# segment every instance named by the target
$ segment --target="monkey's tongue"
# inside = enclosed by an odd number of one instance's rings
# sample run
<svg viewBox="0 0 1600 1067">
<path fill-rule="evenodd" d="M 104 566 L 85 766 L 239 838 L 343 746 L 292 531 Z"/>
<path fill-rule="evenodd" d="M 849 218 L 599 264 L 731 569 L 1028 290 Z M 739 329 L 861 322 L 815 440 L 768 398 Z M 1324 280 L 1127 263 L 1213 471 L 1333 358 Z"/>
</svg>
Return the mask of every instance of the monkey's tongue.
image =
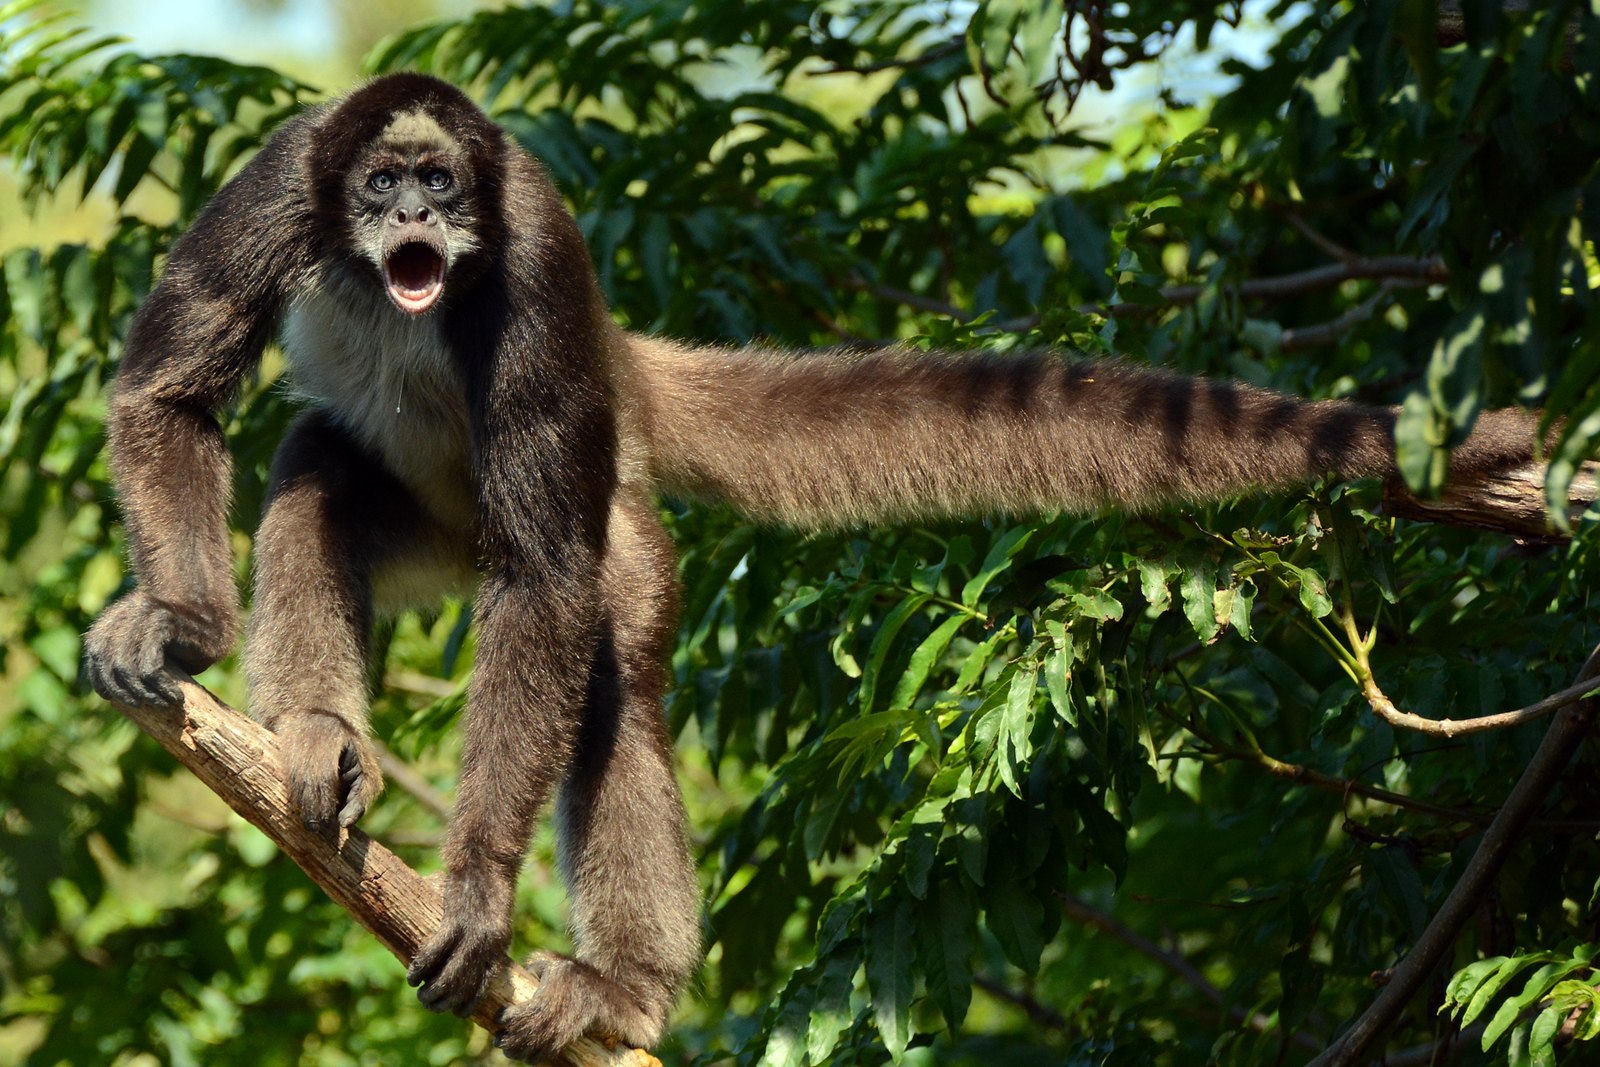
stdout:
<svg viewBox="0 0 1600 1067">
<path fill-rule="evenodd" d="M 386 259 L 384 272 L 388 292 L 393 302 L 401 309 L 412 314 L 419 314 L 428 310 L 443 292 L 445 265 L 443 257 L 429 245 L 414 242 L 400 246 Z"/>
</svg>

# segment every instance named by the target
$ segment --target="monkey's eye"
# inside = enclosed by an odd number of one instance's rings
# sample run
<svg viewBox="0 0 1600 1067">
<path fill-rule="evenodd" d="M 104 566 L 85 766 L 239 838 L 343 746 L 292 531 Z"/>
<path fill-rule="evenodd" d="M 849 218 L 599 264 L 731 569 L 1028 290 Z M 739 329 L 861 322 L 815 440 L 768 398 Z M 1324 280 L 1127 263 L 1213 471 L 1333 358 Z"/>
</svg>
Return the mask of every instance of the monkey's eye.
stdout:
<svg viewBox="0 0 1600 1067">
<path fill-rule="evenodd" d="M 369 187 L 375 191 L 382 193 L 386 193 L 393 190 L 397 184 L 395 176 L 387 171 L 377 171 L 370 176 L 368 182 Z"/>
<path fill-rule="evenodd" d="M 422 177 L 427 188 L 433 191 L 441 191 L 448 188 L 452 183 L 452 177 L 448 171 L 436 168 L 424 173 Z"/>
</svg>

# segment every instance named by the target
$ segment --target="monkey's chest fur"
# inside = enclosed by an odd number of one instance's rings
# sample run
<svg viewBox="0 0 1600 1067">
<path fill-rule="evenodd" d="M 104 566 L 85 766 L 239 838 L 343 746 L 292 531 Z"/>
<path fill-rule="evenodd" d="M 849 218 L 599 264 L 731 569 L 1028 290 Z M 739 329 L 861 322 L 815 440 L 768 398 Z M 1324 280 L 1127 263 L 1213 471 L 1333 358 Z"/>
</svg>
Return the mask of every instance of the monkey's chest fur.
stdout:
<svg viewBox="0 0 1600 1067">
<path fill-rule="evenodd" d="M 471 524 L 474 508 L 467 407 L 461 375 L 444 340 L 438 315 L 408 316 L 398 311 L 385 297 L 347 287 L 324 286 L 298 300 L 288 313 L 284 334 L 296 394 L 327 410 L 417 496 L 419 502 L 441 522 L 458 528 Z"/>
</svg>

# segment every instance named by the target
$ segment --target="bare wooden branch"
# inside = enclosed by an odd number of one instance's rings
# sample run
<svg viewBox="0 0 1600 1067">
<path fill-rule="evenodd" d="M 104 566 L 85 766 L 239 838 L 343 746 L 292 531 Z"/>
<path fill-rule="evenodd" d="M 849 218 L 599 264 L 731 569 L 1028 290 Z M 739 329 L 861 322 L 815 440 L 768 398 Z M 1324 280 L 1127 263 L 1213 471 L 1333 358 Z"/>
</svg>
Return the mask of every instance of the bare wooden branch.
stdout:
<svg viewBox="0 0 1600 1067">
<path fill-rule="evenodd" d="M 1372 318 L 1386 303 L 1397 287 L 1395 279 L 1386 279 L 1367 299 L 1349 309 L 1334 319 L 1317 325 L 1285 328 L 1277 340 L 1279 349 L 1286 352 L 1300 351 L 1337 345 L 1350 330 Z"/>
<path fill-rule="evenodd" d="M 1391 514 L 1417 520 L 1493 530 L 1536 541 L 1562 541 L 1568 537 L 1550 525 L 1545 504 L 1545 480 L 1543 464 L 1531 464 L 1484 480 L 1448 485 L 1438 499 L 1417 498 L 1395 479 L 1385 486 L 1385 507 Z M 1588 462 L 1581 467 L 1568 490 L 1569 515 L 1574 518 L 1596 502 L 1598 465 Z"/>
<path fill-rule="evenodd" d="M 259 828 L 340 905 L 406 964 L 442 921 L 443 905 L 440 890 L 359 829 L 342 832 L 338 841 L 306 830 L 290 806 L 274 737 L 264 727 L 222 703 L 197 683 L 184 683 L 185 704 L 181 711 L 118 706 L 121 712 L 160 743 L 244 818 Z M 472 1020 L 492 1033 L 496 1016 L 504 1009 L 528 999 L 539 986 L 536 977 L 507 959 Z M 565 1067 L 662 1067 L 648 1052 L 582 1039 L 564 1052 Z"/>
</svg>

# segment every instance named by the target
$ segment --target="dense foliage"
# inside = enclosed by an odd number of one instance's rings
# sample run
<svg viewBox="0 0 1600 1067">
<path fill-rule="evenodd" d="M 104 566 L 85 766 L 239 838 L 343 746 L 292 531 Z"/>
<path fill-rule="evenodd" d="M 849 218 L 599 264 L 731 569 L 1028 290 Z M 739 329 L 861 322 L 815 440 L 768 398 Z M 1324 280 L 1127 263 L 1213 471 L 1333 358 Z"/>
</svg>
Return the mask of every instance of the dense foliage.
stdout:
<svg viewBox="0 0 1600 1067">
<path fill-rule="evenodd" d="M 1596 639 L 1597 523 L 1579 516 L 1570 543 L 1542 546 L 1384 517 L 1370 483 L 1217 506 L 805 537 L 666 502 L 681 550 L 685 613 L 670 704 L 709 904 L 707 964 L 663 1056 L 684 1063 L 1258 1064 L 1303 1062 L 1364 1009 L 1451 886 L 1541 735 L 1539 723 L 1451 740 L 1399 731 L 1374 716 L 1355 684 L 1368 670 L 1404 709 L 1454 719 L 1525 704 L 1568 685 Z M 944 346 L 1059 346 L 1269 384 L 1297 394 L 1403 402 L 1402 463 L 1414 485 L 1437 483 L 1443 455 L 1485 404 L 1536 403 L 1567 419 L 1551 457 L 1555 497 L 1599 436 L 1600 7 L 1469 0 L 1448 20 L 1430 0 L 1326 3 L 860 1 L 566 2 L 417 27 L 378 48 L 370 69 L 426 69 L 464 85 L 554 173 L 578 215 L 616 314 L 633 327 L 707 339 L 807 344 L 897 338 Z M 0 10 L 0 145 L 32 197 L 111 197 L 125 212 L 103 241 L 4 253 L 0 344 L 0 1060 L 55 1064 L 387 1064 L 495 1060 L 485 1035 L 417 1007 L 397 965 L 294 868 L 79 683 L 79 634 L 124 581 L 121 534 L 100 447 L 105 390 L 136 304 L 181 225 L 287 113 L 337 90 L 208 57 L 134 55 L 21 2 Z M 1600 882 L 1592 757 L 1563 776 L 1455 949 L 1454 964 L 1421 991 L 1389 1042 L 1427 1062 L 1544 1062 L 1600 1028 L 1592 1008 Z M 378 732 L 441 788 L 450 783 L 470 610 L 398 621 L 384 646 Z M 272 444 L 293 409 L 275 355 L 229 416 L 240 477 L 235 519 L 242 575 Z M 442 823 L 425 791 L 390 788 L 368 829 L 427 866 Z M 524 887 L 519 946 L 561 945 L 561 896 L 542 837 Z M 232 660 L 202 679 L 242 702 Z M 1460 1015 L 1479 1028 L 1459 1047 L 1440 1046 Z"/>
</svg>

